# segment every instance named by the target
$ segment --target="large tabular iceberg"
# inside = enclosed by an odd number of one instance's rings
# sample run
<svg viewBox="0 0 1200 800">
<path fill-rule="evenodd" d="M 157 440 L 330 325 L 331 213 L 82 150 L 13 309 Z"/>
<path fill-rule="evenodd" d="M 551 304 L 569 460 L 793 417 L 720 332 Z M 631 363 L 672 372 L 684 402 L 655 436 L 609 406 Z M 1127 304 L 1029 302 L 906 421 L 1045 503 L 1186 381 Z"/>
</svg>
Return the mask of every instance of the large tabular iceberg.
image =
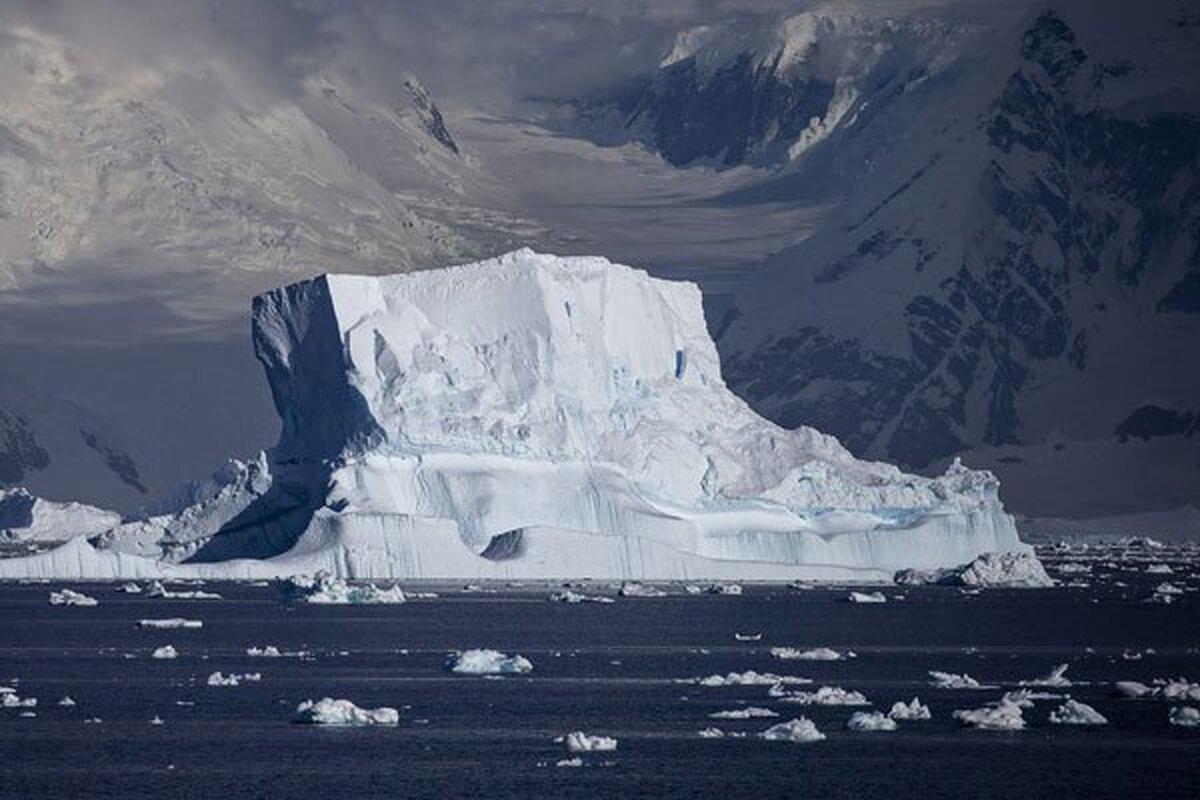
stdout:
<svg viewBox="0 0 1200 800">
<path fill-rule="evenodd" d="M 110 577 L 261 577 L 325 571 L 340 578 L 489 578 L 589 577 L 623 579 L 888 579 L 899 568 L 936 569 L 968 562 L 985 551 L 1023 551 L 992 475 L 955 465 L 937 479 L 908 475 L 891 465 L 856 460 L 833 438 L 806 427 L 787 431 L 757 416 L 724 385 L 695 284 L 662 280 L 600 258 L 562 258 L 521 250 L 489 261 L 441 270 L 380 277 L 329 275 L 266 293 L 253 301 L 253 338 L 284 427 L 278 446 L 249 463 L 233 462 L 206 483 L 190 487 L 171 510 L 118 524 L 106 533 L 36 556 L 0 561 L 0 576 Z"/>
</svg>

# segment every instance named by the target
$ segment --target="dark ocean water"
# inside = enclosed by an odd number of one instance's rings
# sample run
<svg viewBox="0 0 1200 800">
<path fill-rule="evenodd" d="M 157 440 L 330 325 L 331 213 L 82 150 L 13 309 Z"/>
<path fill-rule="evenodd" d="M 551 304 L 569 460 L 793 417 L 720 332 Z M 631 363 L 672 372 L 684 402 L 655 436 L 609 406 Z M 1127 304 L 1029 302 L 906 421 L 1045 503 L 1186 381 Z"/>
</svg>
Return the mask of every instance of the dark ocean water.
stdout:
<svg viewBox="0 0 1200 800">
<path fill-rule="evenodd" d="M 1169 606 L 1141 603 L 1159 576 L 1137 576 L 1129 587 L 993 591 L 968 597 L 951 588 L 887 588 L 907 598 L 873 606 L 844 603 L 845 591 L 755 587 L 739 597 L 683 596 L 570 606 L 545 601 L 547 591 L 506 589 L 490 595 L 454 591 L 397 606 L 287 606 L 272 588 L 209 583 L 222 601 L 161 600 L 117 593 L 113 584 L 72 584 L 101 601 L 97 608 L 52 607 L 46 601 L 52 585 L 0 585 L 0 683 L 39 699 L 35 718 L 21 718 L 19 709 L 0 709 L 0 797 L 222 798 L 297 797 L 857 797 L 1196 797 L 1200 792 L 1200 730 L 1168 726 L 1169 701 L 1110 699 L 1111 682 L 1183 676 L 1200 680 L 1200 606 L 1192 593 Z M 1022 732 L 985 732 L 961 728 L 949 714 L 998 698 L 1002 690 L 947 691 L 928 686 L 927 669 L 962 672 L 1009 689 L 1016 681 L 1043 675 L 1059 662 L 1070 662 L 1071 694 L 1110 718 L 1103 728 L 1072 728 L 1047 723 L 1058 701 L 1038 701 Z M 678 680 L 747 669 L 805 676 L 817 682 L 861 691 L 881 710 L 916 695 L 932 708 L 933 721 L 904 723 L 896 733 L 854 733 L 843 728 L 854 708 L 774 704 L 763 687 L 705 688 Z M 328 696 L 402 710 L 396 728 L 328 729 L 289 723 L 298 702 Z M 499 679 L 449 676 L 442 667 L 449 650 L 487 646 L 532 659 L 533 674 Z M 753 732 L 801 714 L 813 719 L 828 739 L 810 745 L 696 736 L 708 725 Z M 555 768 L 567 754 L 554 738 L 576 729 L 618 737 L 618 751 L 586 755 L 584 768 Z M 835 662 L 779 661 L 767 652 L 778 645 L 853 649 L 858 658 Z M 709 720 L 707 714 L 748 704 L 773 707 L 781 719 Z M 202 630 L 142 630 L 137 618 L 178 616 L 204 620 Z M 233 688 L 207 687 L 205 677 L 215 672 L 262 672 L 262 681 Z M 248 657 L 247 646 L 312 651 L 312 659 Z M 150 651 L 169 642 L 181 653 L 176 660 L 151 660 Z M 763 633 L 760 642 L 736 642 L 735 633 Z M 1149 648 L 1157 652 L 1127 661 L 1121 652 Z M 78 701 L 74 708 L 56 705 L 64 694 Z"/>
</svg>

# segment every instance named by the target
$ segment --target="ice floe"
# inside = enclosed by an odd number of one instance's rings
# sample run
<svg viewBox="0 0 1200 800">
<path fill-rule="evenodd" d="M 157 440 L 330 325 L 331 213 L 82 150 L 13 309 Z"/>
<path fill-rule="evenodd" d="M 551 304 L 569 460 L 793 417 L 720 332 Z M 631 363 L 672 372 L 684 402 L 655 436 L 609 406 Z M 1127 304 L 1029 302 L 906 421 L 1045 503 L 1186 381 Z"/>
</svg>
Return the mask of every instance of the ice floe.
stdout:
<svg viewBox="0 0 1200 800">
<path fill-rule="evenodd" d="M 749 670 L 739 673 L 731 672 L 724 676 L 715 674 L 695 680 L 700 686 L 711 687 L 765 685 L 771 686 L 783 684 L 808 684 L 813 682 L 809 679 L 793 676 L 783 676 L 771 673 L 760 673 L 753 670 Z"/>
<path fill-rule="evenodd" d="M 854 712 L 846 724 L 847 730 L 868 732 L 883 731 L 893 731 L 897 729 L 897 722 L 889 716 L 877 711 L 870 712 Z"/>
<path fill-rule="evenodd" d="M 142 619 L 137 622 L 138 627 L 156 629 L 198 629 L 203 627 L 203 622 L 199 620 L 180 618 L 163 618 L 159 619 Z"/>
<path fill-rule="evenodd" d="M 157 648 L 151 653 L 151 657 L 155 659 L 174 659 L 178 657 L 178 652 L 173 646 L 168 644 Z"/>
<path fill-rule="evenodd" d="M 1025 726 L 1022 709 L 1019 705 L 1008 703 L 1000 702 L 995 704 L 971 710 L 957 710 L 953 712 L 952 716 L 965 726 L 986 730 L 1022 730 Z"/>
<path fill-rule="evenodd" d="M 1050 713 L 1049 720 L 1053 724 L 1074 725 L 1106 725 L 1108 720 L 1091 706 L 1069 698 L 1058 709 Z"/>
<path fill-rule="evenodd" d="M 231 673 L 226 675 L 219 671 L 215 671 L 208 676 L 206 680 L 206 685 L 213 687 L 237 687 L 243 682 L 257 682 L 261 680 L 261 673 Z"/>
<path fill-rule="evenodd" d="M 1168 720 L 1171 725 L 1175 726 L 1193 728 L 1200 727 L 1200 709 L 1186 706 L 1174 707 L 1170 709 Z"/>
<path fill-rule="evenodd" d="M 939 689 L 988 689 L 997 687 L 982 684 L 968 674 L 958 674 L 932 670 L 927 673 L 932 678 L 931 685 Z"/>
<path fill-rule="evenodd" d="M 738 709 L 710 713 L 708 718 L 717 719 L 743 720 L 754 718 L 762 718 L 779 717 L 778 713 L 770 709 L 752 706 Z"/>
<path fill-rule="evenodd" d="M 334 699 L 327 697 L 318 701 L 306 700 L 297 706 L 293 716 L 293 722 L 305 724 L 337 726 L 396 726 L 399 721 L 399 713 L 397 709 L 389 707 L 381 707 L 374 709 L 364 709 L 345 699 Z"/>
<path fill-rule="evenodd" d="M 325 571 L 319 571 L 314 576 L 298 575 L 281 581 L 279 585 L 282 592 L 288 600 L 318 604 L 398 604 L 406 602 L 407 598 L 399 585 L 394 585 L 388 588 L 381 588 L 371 584 L 352 584 Z"/>
<path fill-rule="evenodd" d="M 145 595 L 150 598 L 197 600 L 219 600 L 223 598 L 219 594 L 200 590 L 190 590 L 176 591 L 167 589 L 161 581 L 154 581 L 145 589 Z"/>
<path fill-rule="evenodd" d="M 1024 686 L 1032 686 L 1053 687 L 1055 688 L 1072 686 L 1072 681 L 1064 676 L 1070 666 L 1068 663 L 1057 664 L 1046 676 L 1030 680 L 1020 681 L 1019 685 Z"/>
<path fill-rule="evenodd" d="M 604 604 L 611 604 L 615 602 L 613 598 L 601 595 L 587 595 L 574 592 L 570 590 L 565 590 L 561 592 L 552 593 L 548 599 L 553 602 L 569 604 L 593 603 Z"/>
<path fill-rule="evenodd" d="M 929 708 L 920 701 L 918 697 L 913 697 L 911 701 L 907 704 L 902 701 L 895 702 L 887 715 L 893 719 L 900 721 L 914 721 L 927 720 L 931 719 L 931 713 Z"/>
<path fill-rule="evenodd" d="M 888 598 L 881 592 L 863 592 L 851 591 L 846 598 L 849 602 L 863 604 L 871 604 L 886 603 Z"/>
<path fill-rule="evenodd" d="M 63 697 L 58 703 L 59 706 L 68 707 L 72 707 L 77 705 L 76 701 L 68 695 Z"/>
<path fill-rule="evenodd" d="M 93 607 L 99 604 L 96 599 L 85 594 L 66 588 L 65 588 L 60 591 L 50 593 L 49 600 L 51 605 L 75 606 L 80 607 Z"/>
<path fill-rule="evenodd" d="M 476 675 L 524 674 L 533 671 L 533 664 L 526 658 L 518 654 L 511 656 L 492 649 L 472 649 L 453 654 L 447 662 L 447 668 L 455 674 Z"/>
<path fill-rule="evenodd" d="M 566 734 L 563 740 L 567 750 L 572 753 L 593 752 L 605 752 L 616 751 L 618 744 L 617 739 L 601 735 L 589 735 L 579 730 Z"/>
<path fill-rule="evenodd" d="M 30 697 L 24 698 L 20 697 L 16 691 L 10 687 L 0 687 L 0 707 L 7 708 L 31 708 L 37 706 L 37 698 Z"/>
<path fill-rule="evenodd" d="M 794 703 L 802 705 L 847 706 L 856 706 L 869 705 L 870 703 L 864 695 L 856 691 L 846 690 L 840 687 L 823 686 L 815 691 L 803 691 L 787 694 L 779 699 L 783 702 Z"/>
<path fill-rule="evenodd" d="M 623 597 L 638 597 L 642 598 L 651 597 L 665 597 L 668 593 L 661 589 L 652 585 L 638 582 L 623 582 L 618 589 L 618 594 Z"/>
<path fill-rule="evenodd" d="M 712 738 L 725 738 L 725 733 L 722 729 L 715 727 L 709 727 L 699 731 L 697 735 L 701 738 L 713 739 Z"/>
<path fill-rule="evenodd" d="M 826 738 L 818 729 L 812 721 L 804 717 L 799 717 L 786 722 L 773 725 L 758 735 L 762 738 L 769 741 L 781 741 L 799 743 L 804 743 L 820 741 Z"/>
<path fill-rule="evenodd" d="M 582 758 L 577 756 L 569 759 L 561 759 L 554 763 L 557 768 L 580 768 L 584 766 L 584 762 Z"/>
<path fill-rule="evenodd" d="M 786 660 L 834 661 L 857 657 L 852 651 L 840 652 L 827 647 L 819 647 L 807 649 L 802 649 L 790 647 L 775 647 L 770 649 L 770 654 L 777 659 Z"/>
</svg>

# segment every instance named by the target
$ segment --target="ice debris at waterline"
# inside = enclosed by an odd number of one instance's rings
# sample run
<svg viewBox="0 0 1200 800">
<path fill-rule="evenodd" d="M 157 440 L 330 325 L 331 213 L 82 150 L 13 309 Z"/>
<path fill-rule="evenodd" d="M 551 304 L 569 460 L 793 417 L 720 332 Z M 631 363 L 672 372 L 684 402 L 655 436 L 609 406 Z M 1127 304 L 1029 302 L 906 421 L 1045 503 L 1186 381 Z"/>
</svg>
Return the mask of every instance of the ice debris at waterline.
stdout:
<svg viewBox="0 0 1200 800">
<path fill-rule="evenodd" d="M 340 726 L 396 726 L 399 721 L 399 713 L 397 709 L 388 707 L 369 709 L 360 708 L 351 701 L 343 699 L 334 699 L 326 697 L 318 701 L 306 700 L 297 707 L 293 716 L 293 722 L 304 724 Z"/>
<path fill-rule="evenodd" d="M 342 579 L 335 577 L 327 571 L 320 571 L 315 576 L 297 575 L 280 582 L 280 589 L 286 598 L 293 601 L 317 604 L 398 604 L 406 602 L 407 598 L 400 586 L 394 585 L 389 588 L 380 588 L 373 584 L 353 585 Z"/>
<path fill-rule="evenodd" d="M 785 430 L 758 416 L 725 386 L 696 284 L 670 281 L 596 257 L 557 257 L 524 250 L 465 266 L 384 276 L 328 275 L 268 292 L 253 300 L 253 340 L 283 425 L 278 445 L 248 462 L 232 461 L 209 480 L 186 488 L 175 507 L 115 525 L 103 533 L 36 555 L 0 560 L 0 577 L 113 578 L 265 578 L 326 571 L 339 578 L 548 578 L 762 580 L 824 579 L 889 580 L 900 568 L 930 570 L 964 564 L 987 551 L 1027 551 L 999 500 L 995 476 L 954 463 L 936 479 L 907 474 L 892 465 L 856 459 L 834 438 L 809 428 Z"/>
<path fill-rule="evenodd" d="M 520 655 L 509 656 L 496 650 L 486 649 L 472 649 L 452 655 L 447 662 L 447 669 L 452 673 L 470 675 L 524 674 L 533 671 L 533 665 L 528 659 Z"/>
</svg>

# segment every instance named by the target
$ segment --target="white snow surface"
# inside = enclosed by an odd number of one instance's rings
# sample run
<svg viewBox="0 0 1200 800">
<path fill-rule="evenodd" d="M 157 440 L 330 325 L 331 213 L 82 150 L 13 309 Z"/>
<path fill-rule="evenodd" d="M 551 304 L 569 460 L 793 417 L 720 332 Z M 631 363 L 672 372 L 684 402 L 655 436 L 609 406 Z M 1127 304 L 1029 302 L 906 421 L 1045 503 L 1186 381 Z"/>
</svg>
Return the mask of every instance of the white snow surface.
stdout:
<svg viewBox="0 0 1200 800">
<path fill-rule="evenodd" d="M 533 664 L 526 658 L 518 654 L 510 656 L 495 650 L 487 649 L 473 649 L 454 654 L 448 661 L 447 666 L 450 671 L 457 674 L 476 675 L 521 674 L 530 673 L 533 669 Z"/>
<path fill-rule="evenodd" d="M 937 479 L 909 475 L 888 464 L 857 460 L 833 438 L 808 427 L 785 430 L 759 417 L 725 386 L 695 284 L 663 280 L 598 257 L 560 257 L 522 250 L 466 266 L 386 276 L 328 275 L 260 295 L 253 304 L 254 341 L 284 427 L 277 447 L 248 462 L 232 462 L 210 480 L 183 493 L 184 506 L 117 525 L 91 543 L 83 537 L 39 555 L 0 560 L 0 578 L 261 578 L 327 571 L 336 578 L 562 578 L 710 580 L 889 579 L 899 569 L 935 570 L 969 562 L 986 552 L 1027 553 L 999 499 L 995 476 L 955 463 Z"/>
<path fill-rule="evenodd" d="M 399 713 L 395 708 L 383 707 L 372 709 L 363 709 L 346 699 L 334 699 L 326 697 L 318 701 L 307 700 L 298 705 L 294 714 L 293 721 L 305 724 L 343 726 L 366 726 L 370 725 L 391 726 L 398 725 Z"/>
</svg>

